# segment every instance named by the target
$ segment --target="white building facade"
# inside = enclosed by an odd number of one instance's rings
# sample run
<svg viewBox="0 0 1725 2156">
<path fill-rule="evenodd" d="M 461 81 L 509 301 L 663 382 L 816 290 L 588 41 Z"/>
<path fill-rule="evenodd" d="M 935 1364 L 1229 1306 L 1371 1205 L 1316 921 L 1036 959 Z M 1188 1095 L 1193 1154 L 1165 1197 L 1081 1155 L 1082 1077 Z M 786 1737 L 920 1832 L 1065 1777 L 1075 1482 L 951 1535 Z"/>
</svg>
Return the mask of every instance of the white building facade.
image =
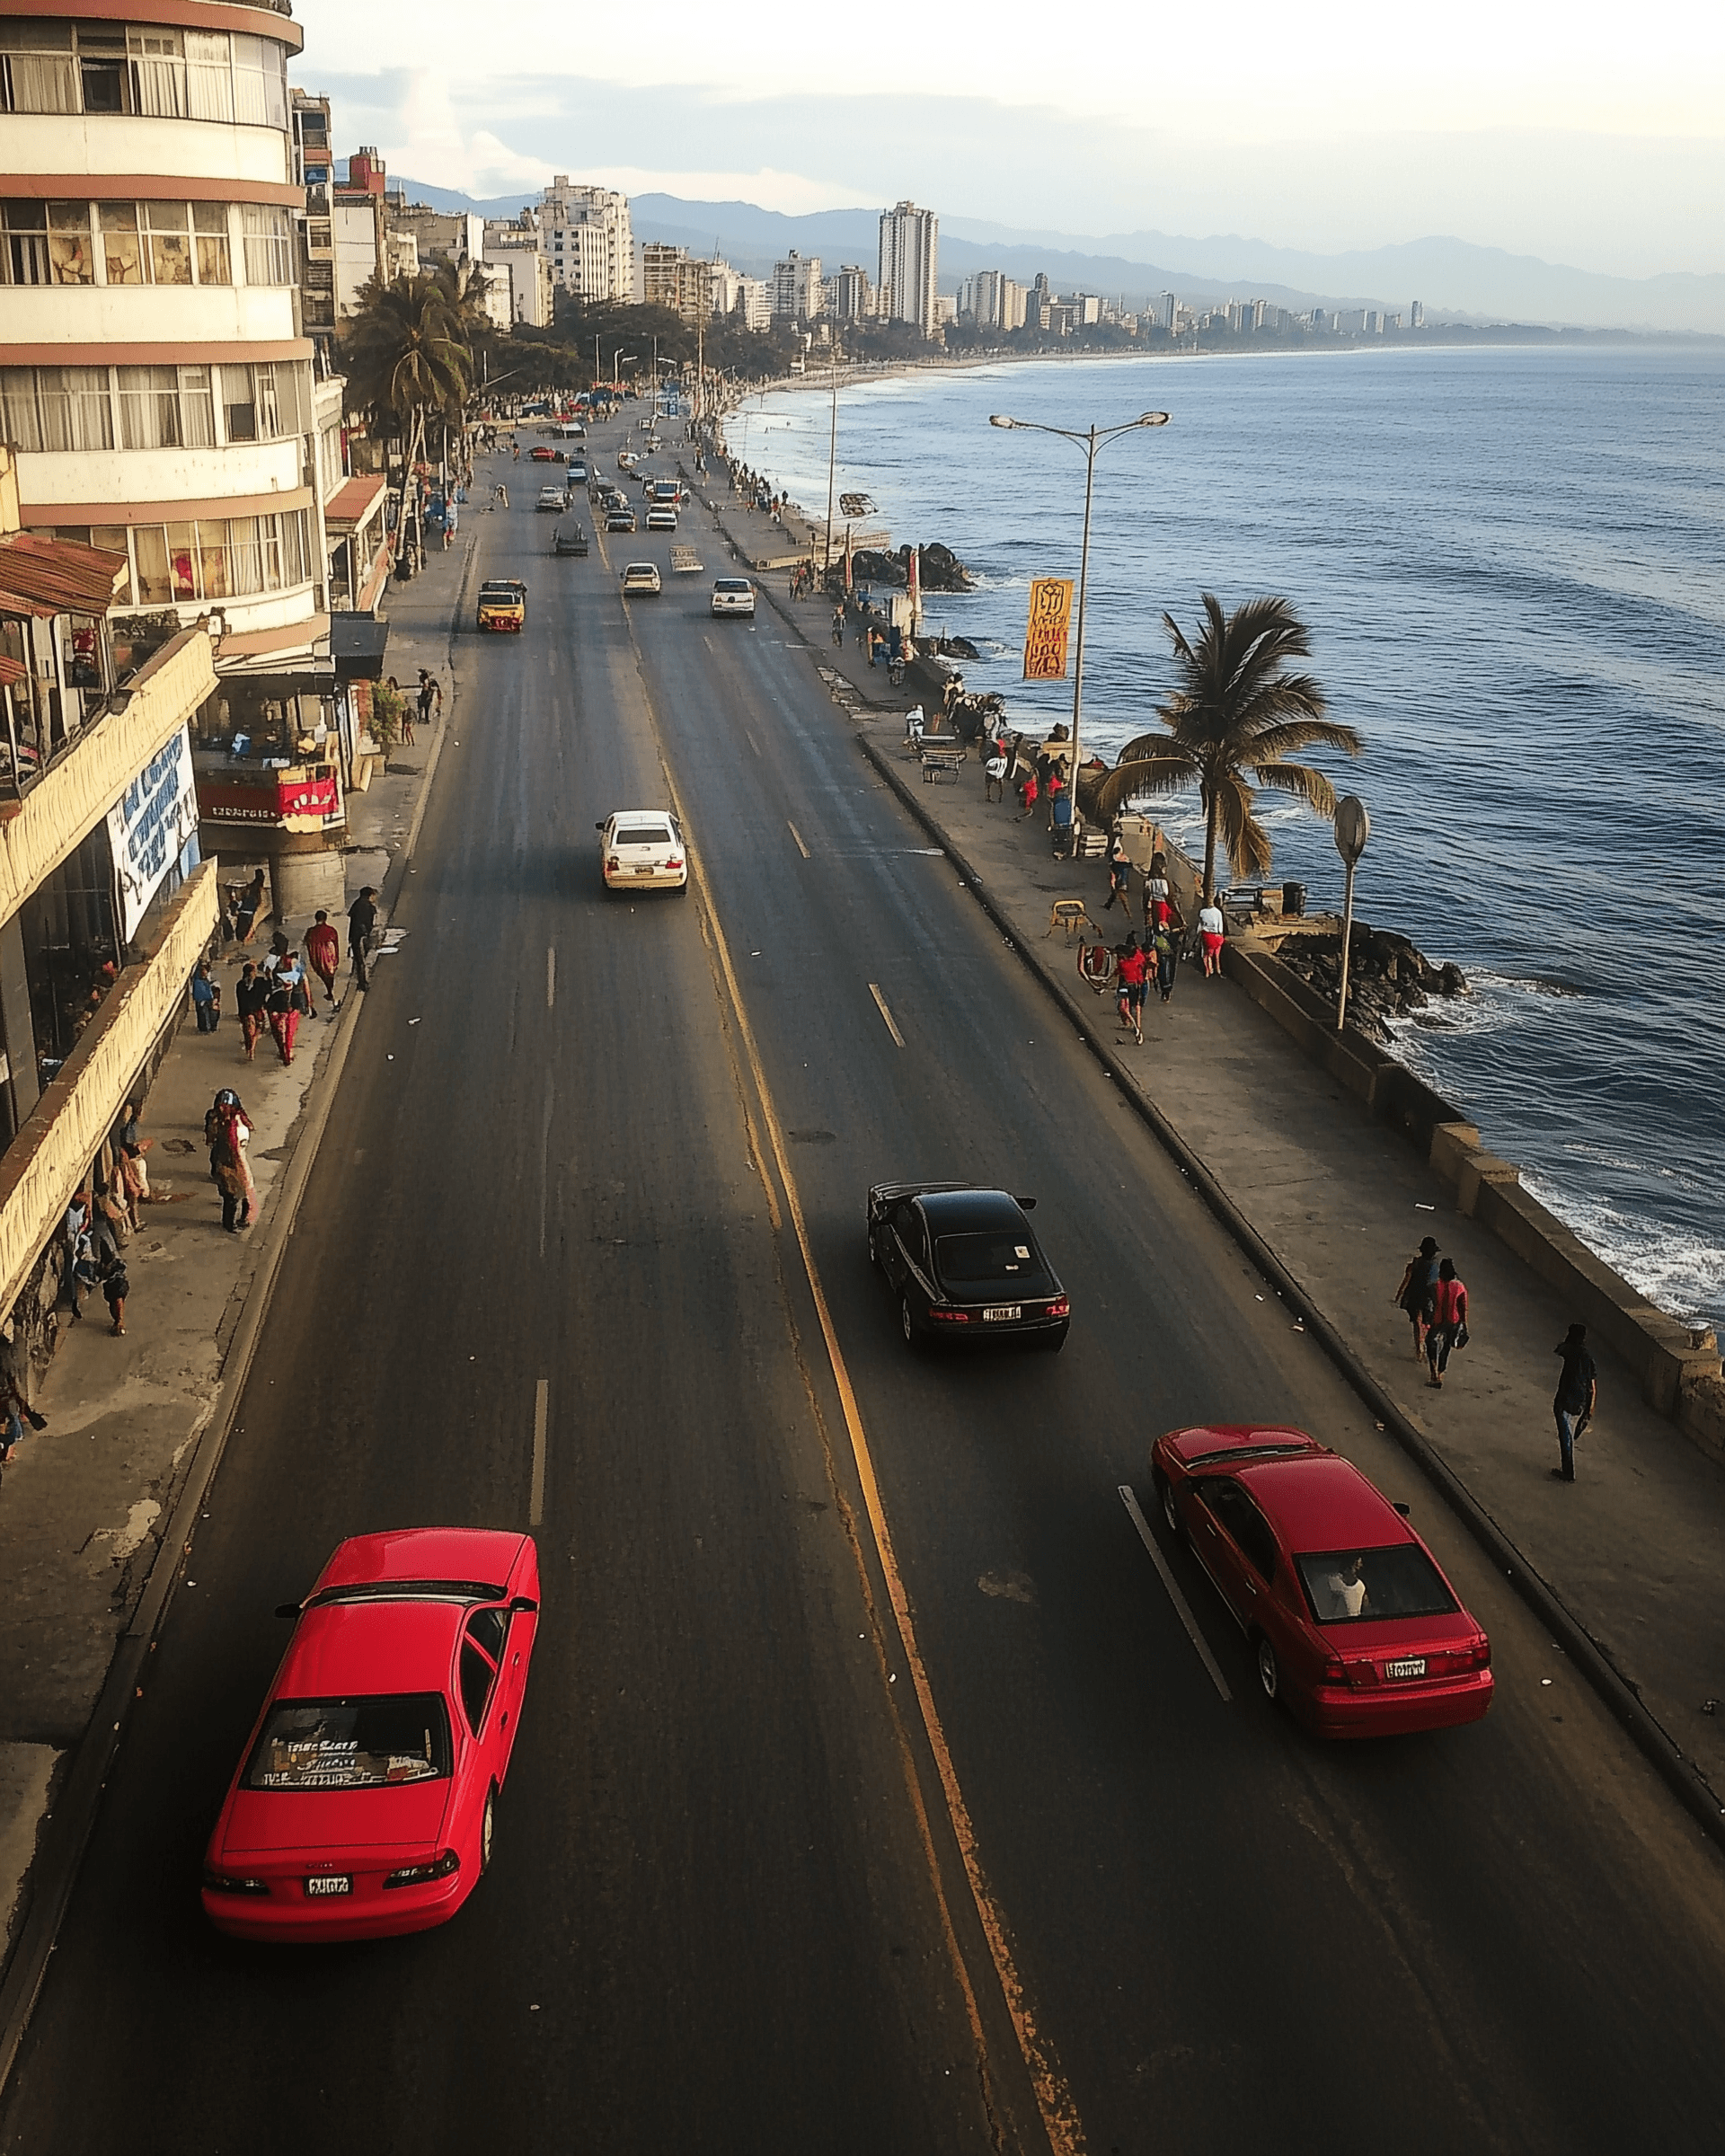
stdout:
<svg viewBox="0 0 1725 2156">
<path fill-rule="evenodd" d="M 614 190 L 572 182 L 560 173 L 544 191 L 540 213 L 544 245 L 555 286 L 588 300 L 631 303 L 638 297 L 635 276 L 636 255 L 628 199 Z"/>
<path fill-rule="evenodd" d="M 932 211 L 919 209 L 907 199 L 882 214 L 880 221 L 879 310 L 883 318 L 908 323 L 925 339 L 933 340 L 937 333 L 938 218 Z"/>
</svg>

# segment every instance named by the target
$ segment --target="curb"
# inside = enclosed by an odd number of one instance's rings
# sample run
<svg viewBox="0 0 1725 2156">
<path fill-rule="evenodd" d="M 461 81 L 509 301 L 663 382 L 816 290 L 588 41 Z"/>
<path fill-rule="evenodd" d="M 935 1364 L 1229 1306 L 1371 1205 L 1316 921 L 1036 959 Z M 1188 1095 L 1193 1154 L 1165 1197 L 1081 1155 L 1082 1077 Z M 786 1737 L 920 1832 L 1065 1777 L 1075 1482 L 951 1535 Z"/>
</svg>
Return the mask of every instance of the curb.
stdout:
<svg viewBox="0 0 1725 2156">
<path fill-rule="evenodd" d="M 333 1107 L 358 1017 L 359 992 L 350 985 L 324 1072 L 259 1237 L 262 1248 L 224 1359 L 216 1399 L 195 1432 L 196 1445 L 190 1465 L 129 1622 L 119 1637 L 103 1685 L 53 1808 L 46 1816 L 28 1878 L 29 1906 L 0 1977 L 0 2096 L 7 2086 L 37 2002 L 131 1710 L 144 1692 L 141 1681 L 191 1549 L 198 1517 L 225 1454 L 277 1279 Z M 458 582 L 449 630 L 451 702 L 427 764 L 409 839 L 385 879 L 398 899 L 455 709 L 454 625 L 473 561 L 471 554 Z"/>
<path fill-rule="evenodd" d="M 1081 1005 L 1073 1001 L 1011 923 L 952 836 L 932 817 L 889 757 L 861 733 L 857 745 L 924 830 L 939 844 L 990 921 L 1073 1024 L 1122 1094 L 1243 1252 L 1314 1335 L 1339 1372 L 1456 1512 L 1490 1561 L 1503 1574 L 1704 1833 L 1725 1848 L 1725 1809 L 1707 1781 L 1577 1617 L 1368 1371 L 1334 1324 L 1322 1312 L 1123 1063 Z"/>
</svg>

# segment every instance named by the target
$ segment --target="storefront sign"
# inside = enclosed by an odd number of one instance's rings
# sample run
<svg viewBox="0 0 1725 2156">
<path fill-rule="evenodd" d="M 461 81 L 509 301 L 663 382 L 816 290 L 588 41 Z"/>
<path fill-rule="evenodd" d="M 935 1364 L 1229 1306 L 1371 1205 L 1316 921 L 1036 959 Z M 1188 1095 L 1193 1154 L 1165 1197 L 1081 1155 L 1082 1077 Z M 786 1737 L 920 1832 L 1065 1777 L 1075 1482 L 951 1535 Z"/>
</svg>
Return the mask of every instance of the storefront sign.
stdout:
<svg viewBox="0 0 1725 2156">
<path fill-rule="evenodd" d="M 190 742 L 183 728 L 133 781 L 108 815 L 110 841 L 121 895 L 123 939 L 129 942 L 150 902 L 197 830 L 199 818 Z"/>
<path fill-rule="evenodd" d="M 342 821 L 343 808 L 339 778 L 334 764 L 320 764 L 230 776 L 225 772 L 200 772 L 198 782 L 199 808 L 205 823 L 279 827 L 296 833 L 319 832 Z"/>
<path fill-rule="evenodd" d="M 1067 672 L 1067 644 L 1074 585 L 1071 579 L 1044 578 L 1031 581 L 1022 678 L 1027 681 L 1063 679 Z"/>
</svg>

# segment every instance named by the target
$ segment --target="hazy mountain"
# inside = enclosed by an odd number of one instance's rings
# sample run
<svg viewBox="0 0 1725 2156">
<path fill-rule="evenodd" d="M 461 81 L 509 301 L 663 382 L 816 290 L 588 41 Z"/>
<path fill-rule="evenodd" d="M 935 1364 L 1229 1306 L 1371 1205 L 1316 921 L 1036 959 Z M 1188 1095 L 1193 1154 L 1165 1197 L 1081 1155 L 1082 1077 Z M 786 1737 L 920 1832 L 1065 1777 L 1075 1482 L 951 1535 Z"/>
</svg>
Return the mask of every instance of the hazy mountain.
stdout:
<svg viewBox="0 0 1725 2156">
<path fill-rule="evenodd" d="M 1641 279 L 1609 277 L 1450 238 L 1431 237 L 1374 250 L 1325 255 L 1288 249 L 1234 234 L 1194 238 L 1146 231 L 1094 238 L 942 217 L 940 284 L 948 292 L 978 269 L 996 269 L 1027 285 L 1042 270 L 1058 291 L 1085 290 L 1123 299 L 1130 309 L 1168 288 L 1190 304 L 1261 297 L 1301 312 L 1313 305 L 1372 305 L 1403 314 L 1417 297 L 1430 316 L 1725 334 L 1725 275 L 1667 274 Z M 764 275 L 790 250 L 820 256 L 827 269 L 855 261 L 874 274 L 880 211 L 861 207 L 792 216 L 742 201 L 706 202 L 648 192 L 631 199 L 636 238 L 677 244 L 701 255 L 719 252 L 748 274 Z M 530 194 L 482 203 L 402 178 L 410 196 L 445 209 L 474 208 L 491 216 L 513 215 Z"/>
</svg>

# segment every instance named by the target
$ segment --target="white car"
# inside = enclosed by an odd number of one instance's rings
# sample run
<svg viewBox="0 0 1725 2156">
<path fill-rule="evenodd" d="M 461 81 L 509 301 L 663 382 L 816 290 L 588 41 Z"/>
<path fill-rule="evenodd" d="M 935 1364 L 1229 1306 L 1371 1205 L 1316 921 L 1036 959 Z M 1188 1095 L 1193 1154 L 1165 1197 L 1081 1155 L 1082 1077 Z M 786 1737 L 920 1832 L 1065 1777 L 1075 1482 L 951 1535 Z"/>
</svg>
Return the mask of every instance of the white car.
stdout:
<svg viewBox="0 0 1725 2156">
<path fill-rule="evenodd" d="M 678 524 L 677 514 L 675 508 L 664 506 L 656 506 L 649 509 L 646 518 L 646 529 L 650 532 L 676 532 Z"/>
<path fill-rule="evenodd" d="M 669 888 L 686 891 L 688 887 L 687 853 L 677 818 L 667 809 L 629 809 L 615 812 L 596 826 L 601 835 L 601 866 L 606 889 Z"/>
<path fill-rule="evenodd" d="M 659 569 L 652 563 L 636 562 L 626 565 L 623 570 L 621 581 L 623 593 L 626 596 L 636 593 L 659 594 L 662 588 Z"/>
<path fill-rule="evenodd" d="M 540 490 L 537 504 L 537 510 L 562 514 L 569 506 L 568 490 L 562 486 L 546 485 Z"/>
<path fill-rule="evenodd" d="M 712 615 L 738 614 L 752 619 L 756 612 L 756 594 L 754 586 L 747 579 L 721 578 L 715 580 L 712 595 L 710 611 Z"/>
</svg>

